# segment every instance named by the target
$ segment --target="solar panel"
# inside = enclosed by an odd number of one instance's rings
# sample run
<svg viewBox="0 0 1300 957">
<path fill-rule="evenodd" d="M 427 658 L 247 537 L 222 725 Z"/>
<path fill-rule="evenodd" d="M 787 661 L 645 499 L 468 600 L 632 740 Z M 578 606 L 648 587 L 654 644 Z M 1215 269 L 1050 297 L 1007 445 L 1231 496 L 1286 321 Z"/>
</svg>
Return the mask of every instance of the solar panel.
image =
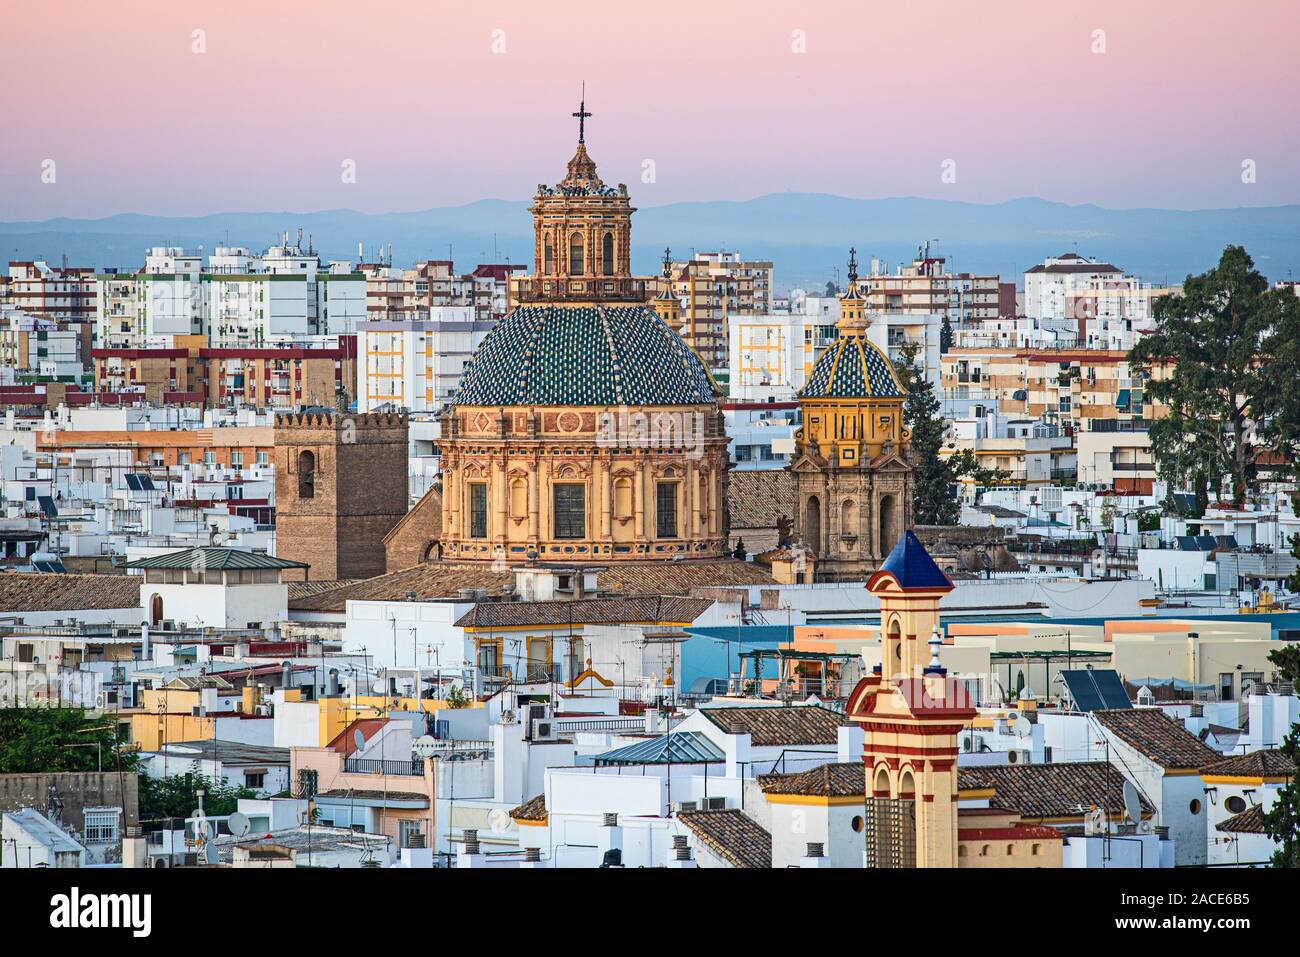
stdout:
<svg viewBox="0 0 1300 957">
<path fill-rule="evenodd" d="M 39 505 L 44 515 L 51 518 L 57 517 L 58 513 L 52 497 L 48 496 L 38 496 Z"/>
<path fill-rule="evenodd" d="M 1082 712 L 1097 710 L 1132 708 L 1132 704 L 1116 671 L 1112 669 L 1086 669 L 1082 670 L 1061 671 L 1061 675 L 1076 710 Z"/>
<path fill-rule="evenodd" d="M 1208 534 L 1201 534 L 1197 539 L 1201 550 L 1211 551 L 1219 547 L 1218 541 L 1214 535 Z"/>
<path fill-rule="evenodd" d="M 60 560 L 35 560 L 31 563 L 37 572 L 48 573 L 66 573 L 66 568 Z"/>
</svg>

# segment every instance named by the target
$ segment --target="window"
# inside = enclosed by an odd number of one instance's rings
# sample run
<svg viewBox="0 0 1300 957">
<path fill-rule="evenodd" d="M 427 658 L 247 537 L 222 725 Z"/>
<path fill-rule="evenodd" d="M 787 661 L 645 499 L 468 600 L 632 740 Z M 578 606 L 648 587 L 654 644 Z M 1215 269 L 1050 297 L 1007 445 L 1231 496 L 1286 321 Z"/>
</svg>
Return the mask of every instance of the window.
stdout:
<svg viewBox="0 0 1300 957">
<path fill-rule="evenodd" d="M 1247 809 L 1247 803 L 1242 797 L 1235 795 L 1228 797 L 1225 801 L 1225 806 L 1228 811 L 1234 814 L 1239 814 L 1243 812 Z"/>
<path fill-rule="evenodd" d="M 1200 813 L 1202 805 L 1200 799 L 1193 799 L 1189 805 L 1189 810 L 1192 815 L 1197 815 Z"/>
<path fill-rule="evenodd" d="M 554 485 L 553 492 L 554 534 L 557 539 L 580 539 L 585 537 L 585 486 L 580 484 L 566 483 Z"/>
<path fill-rule="evenodd" d="M 84 814 L 85 825 L 84 832 L 86 843 L 114 843 L 118 841 L 119 837 L 120 808 L 86 808 Z"/>
<path fill-rule="evenodd" d="M 495 642 L 485 642 L 479 645 L 478 656 L 478 665 L 482 674 L 489 676 L 497 676 L 501 675 L 500 666 L 500 646 Z"/>
<path fill-rule="evenodd" d="M 1228 672 L 1219 674 L 1220 694 L 1220 701 L 1234 701 L 1234 673 Z"/>
<path fill-rule="evenodd" d="M 851 827 L 854 833 L 861 833 L 864 825 L 864 821 L 862 816 L 854 816 L 851 821 Z"/>
<path fill-rule="evenodd" d="M 245 772 L 245 787 L 252 789 L 262 789 L 265 785 L 266 772 Z"/>
<path fill-rule="evenodd" d="M 415 820 L 407 820 L 403 819 L 398 821 L 398 835 L 401 848 L 408 848 L 413 846 L 411 842 L 411 837 L 422 838 L 422 822 Z M 415 846 L 422 846 L 424 841 L 420 840 Z"/>
<path fill-rule="evenodd" d="M 243 466 L 243 451 L 233 450 L 230 455 L 230 463 L 232 469 L 241 469 Z"/>
<path fill-rule="evenodd" d="M 675 538 L 678 534 L 677 509 L 677 482 L 661 482 L 656 484 L 656 535 L 660 538 Z"/>
<path fill-rule="evenodd" d="M 471 538 L 487 538 L 487 483 L 471 483 L 469 487 L 470 499 L 470 529 L 469 534 Z"/>
<path fill-rule="evenodd" d="M 602 244 L 602 260 L 603 274 L 609 276 L 614 274 L 614 242 L 612 233 L 604 233 Z"/>
<path fill-rule="evenodd" d="M 318 774 L 317 770 L 299 769 L 297 777 L 297 784 L 295 797 L 299 799 L 306 799 L 318 794 Z"/>
<path fill-rule="evenodd" d="M 585 273 L 584 262 L 584 248 L 582 238 L 580 233 L 575 232 L 570 236 L 569 269 L 569 275 L 581 275 Z"/>
<path fill-rule="evenodd" d="M 544 239 L 543 250 L 543 272 L 549 274 L 554 272 L 554 247 L 550 236 L 549 235 Z"/>
<path fill-rule="evenodd" d="M 316 462 L 314 453 L 307 449 L 299 453 L 297 465 L 298 473 L 298 492 L 299 498 L 313 498 L 315 485 L 314 478 Z"/>
</svg>

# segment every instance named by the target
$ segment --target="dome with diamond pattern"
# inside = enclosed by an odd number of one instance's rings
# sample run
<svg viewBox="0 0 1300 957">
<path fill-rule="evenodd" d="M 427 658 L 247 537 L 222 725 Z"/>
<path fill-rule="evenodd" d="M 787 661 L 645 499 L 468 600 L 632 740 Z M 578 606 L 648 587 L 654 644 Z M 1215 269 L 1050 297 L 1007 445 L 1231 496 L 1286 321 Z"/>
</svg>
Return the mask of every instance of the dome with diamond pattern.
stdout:
<svg viewBox="0 0 1300 957">
<path fill-rule="evenodd" d="M 672 406 L 713 404 L 716 390 L 701 358 L 650 308 L 643 305 L 537 305 L 519 305 L 488 334 L 467 366 L 452 404 L 459 406 Z"/>
</svg>

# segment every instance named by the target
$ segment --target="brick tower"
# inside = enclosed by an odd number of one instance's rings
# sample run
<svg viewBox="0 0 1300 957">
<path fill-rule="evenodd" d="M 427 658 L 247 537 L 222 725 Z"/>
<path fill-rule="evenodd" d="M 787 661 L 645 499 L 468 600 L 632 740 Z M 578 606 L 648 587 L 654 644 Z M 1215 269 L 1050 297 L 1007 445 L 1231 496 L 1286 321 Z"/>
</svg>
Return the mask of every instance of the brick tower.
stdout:
<svg viewBox="0 0 1300 957">
<path fill-rule="evenodd" d="M 276 485 L 276 556 L 310 563 L 311 580 L 356 579 L 385 574 L 386 568 L 384 537 L 408 511 L 408 427 L 405 415 L 397 413 L 370 413 L 308 412 L 276 415 L 274 430 Z"/>
</svg>

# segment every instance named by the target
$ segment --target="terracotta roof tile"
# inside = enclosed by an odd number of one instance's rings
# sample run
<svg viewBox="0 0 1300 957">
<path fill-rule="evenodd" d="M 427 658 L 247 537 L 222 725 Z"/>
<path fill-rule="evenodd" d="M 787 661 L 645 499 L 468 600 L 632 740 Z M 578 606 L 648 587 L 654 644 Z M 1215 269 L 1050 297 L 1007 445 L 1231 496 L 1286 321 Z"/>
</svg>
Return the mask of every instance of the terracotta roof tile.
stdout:
<svg viewBox="0 0 1300 957">
<path fill-rule="evenodd" d="M 732 734 L 750 733 L 753 746 L 786 746 L 835 744 L 838 739 L 838 728 L 848 723 L 843 714 L 824 707 L 812 705 L 793 705 L 795 706 L 721 707 L 703 708 L 700 712 L 725 732 Z"/>
<path fill-rule="evenodd" d="M 1264 810 L 1262 805 L 1255 805 L 1240 813 L 1223 821 L 1216 825 L 1216 830 L 1223 832 L 1236 833 L 1248 833 L 1261 834 L 1266 833 L 1264 825 Z"/>
<path fill-rule="evenodd" d="M 1152 708 L 1096 710 L 1091 713 L 1108 731 L 1161 767 L 1172 770 L 1199 769 L 1220 759 L 1220 753 L 1206 745 L 1189 732 L 1179 723 L 1160 710 Z"/>
<path fill-rule="evenodd" d="M 827 798 L 838 797 L 852 797 L 865 798 L 865 767 L 862 761 L 843 763 L 828 763 L 801 773 L 760 775 L 756 780 L 765 794 L 810 796 Z"/>
<path fill-rule="evenodd" d="M 539 794 L 513 809 L 508 813 L 513 820 L 535 821 L 546 821 L 548 817 L 544 794 Z"/>
<path fill-rule="evenodd" d="M 295 611 L 344 612 L 347 600 L 404 601 L 412 591 L 418 600 L 456 599 L 463 588 L 482 588 L 490 596 L 504 596 L 515 582 L 512 570 L 494 571 L 490 563 L 430 562 L 388 574 L 346 584 L 317 593 L 290 598 L 289 607 Z M 729 559 L 721 560 L 624 562 L 612 563 L 597 573 L 597 584 L 602 591 L 627 595 L 690 595 L 694 587 L 714 585 L 769 585 L 774 582 L 768 571 L 752 563 Z"/>
<path fill-rule="evenodd" d="M 94 609 L 140 608 L 140 586 L 144 577 L 133 575 L 17 573 L 2 573 L 0 577 L 0 608 L 7 613 L 72 611 Z"/>
<path fill-rule="evenodd" d="M 771 834 L 755 821 L 736 808 L 706 811 L 679 811 L 676 816 L 692 833 L 698 841 L 735 868 L 771 868 Z"/>
<path fill-rule="evenodd" d="M 1078 817 L 1091 807 L 1105 807 L 1114 813 L 1123 809 L 1123 774 L 1105 762 L 1062 762 L 1058 763 L 1007 765 L 958 768 L 958 790 L 994 789 L 991 806 L 1017 812 L 1027 818 Z M 1141 800 L 1144 811 L 1153 810 L 1147 801 Z"/>
<path fill-rule="evenodd" d="M 797 500 L 796 489 L 797 476 L 785 469 L 756 469 L 752 470 L 734 470 L 729 474 L 726 500 L 731 530 L 735 532 L 753 528 L 776 528 L 778 518 L 789 515 L 791 504 Z"/>
<path fill-rule="evenodd" d="M 1297 776 L 1296 764 L 1278 749 L 1262 749 L 1244 754 L 1231 756 L 1208 764 L 1200 768 L 1203 775 L 1251 777 L 1249 778 Z"/>
<path fill-rule="evenodd" d="M 587 599 L 527 602 L 480 602 L 455 623 L 457 627 L 504 627 L 518 625 L 550 625 L 648 622 L 693 622 L 714 603 L 711 599 L 670 596 L 640 596 Z"/>
</svg>

